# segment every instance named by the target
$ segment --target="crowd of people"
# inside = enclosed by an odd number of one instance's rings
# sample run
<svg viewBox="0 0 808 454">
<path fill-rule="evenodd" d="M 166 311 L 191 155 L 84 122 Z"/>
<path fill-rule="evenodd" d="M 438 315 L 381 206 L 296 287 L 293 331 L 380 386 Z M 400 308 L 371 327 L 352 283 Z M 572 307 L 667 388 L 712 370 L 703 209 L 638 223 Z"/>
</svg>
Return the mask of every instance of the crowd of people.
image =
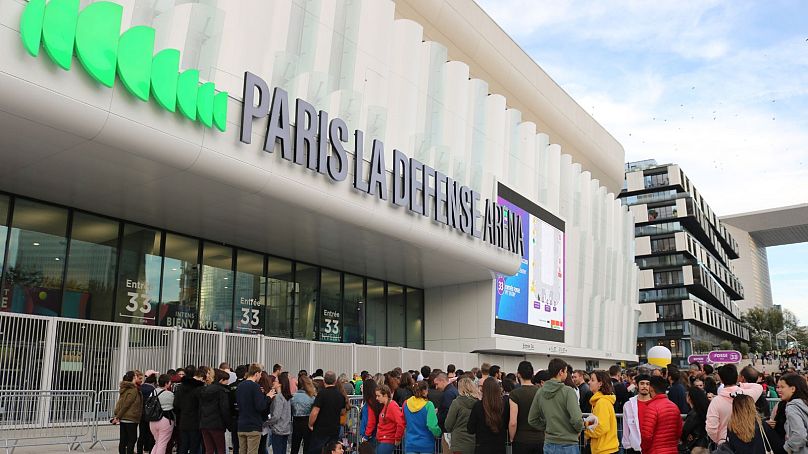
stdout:
<svg viewBox="0 0 808 454">
<path fill-rule="evenodd" d="M 580 453 L 609 454 L 618 452 L 664 454 L 725 452 L 808 454 L 808 385 L 804 376 L 791 372 L 773 376 L 748 366 L 739 370 L 731 364 L 715 369 L 709 365 L 692 364 L 687 372 L 675 366 L 652 370 L 642 368 L 624 371 L 618 366 L 590 372 L 573 369 L 557 357 L 543 370 L 535 371 L 531 362 L 522 361 L 514 373 L 504 373 L 499 366 L 486 364 L 465 372 L 449 364 L 445 371 L 422 367 L 419 371 L 397 369 L 376 376 L 364 371 L 351 377 L 330 372 L 300 370 L 294 378 L 277 363 L 269 373 L 259 364 L 242 365 L 233 370 L 225 362 L 217 368 L 189 366 L 163 373 L 132 371 L 125 373 L 111 423 L 120 424 L 119 454 L 172 454 L 227 454 L 231 448 L 234 454 L 300 454 L 355 452 L 366 454 L 416 453 L 503 454 Z M 772 411 L 768 401 L 778 401 Z"/>
</svg>

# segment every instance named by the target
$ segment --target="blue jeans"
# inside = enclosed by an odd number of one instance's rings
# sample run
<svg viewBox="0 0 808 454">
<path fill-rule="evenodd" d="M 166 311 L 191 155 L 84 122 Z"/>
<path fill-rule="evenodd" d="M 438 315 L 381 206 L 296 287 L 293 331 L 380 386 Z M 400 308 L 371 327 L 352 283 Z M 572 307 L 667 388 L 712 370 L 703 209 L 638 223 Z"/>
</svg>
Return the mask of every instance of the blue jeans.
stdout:
<svg viewBox="0 0 808 454">
<path fill-rule="evenodd" d="M 289 436 L 287 435 L 283 435 L 273 434 L 271 438 L 271 442 L 272 450 L 273 454 L 286 454 L 287 447 L 287 443 Z"/>
<path fill-rule="evenodd" d="M 544 454 L 580 454 L 580 449 L 578 445 L 563 445 L 544 442 Z"/>
<path fill-rule="evenodd" d="M 394 444 L 390 443 L 379 443 L 376 448 L 376 454 L 393 454 L 394 451 L 396 447 Z"/>
</svg>

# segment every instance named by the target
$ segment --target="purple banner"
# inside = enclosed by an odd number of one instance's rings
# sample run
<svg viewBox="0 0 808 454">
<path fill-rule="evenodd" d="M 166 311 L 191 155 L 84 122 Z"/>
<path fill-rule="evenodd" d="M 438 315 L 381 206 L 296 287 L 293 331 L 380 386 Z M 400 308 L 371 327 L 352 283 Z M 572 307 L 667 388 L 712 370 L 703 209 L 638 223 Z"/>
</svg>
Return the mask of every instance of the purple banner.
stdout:
<svg viewBox="0 0 808 454">
<path fill-rule="evenodd" d="M 698 363 L 702 365 L 709 364 L 710 362 L 708 356 L 709 355 L 690 355 L 688 358 L 688 364 Z"/>
<path fill-rule="evenodd" d="M 713 363 L 738 363 L 742 360 L 742 356 L 740 352 L 736 351 L 711 351 L 708 356 L 709 361 Z"/>
</svg>

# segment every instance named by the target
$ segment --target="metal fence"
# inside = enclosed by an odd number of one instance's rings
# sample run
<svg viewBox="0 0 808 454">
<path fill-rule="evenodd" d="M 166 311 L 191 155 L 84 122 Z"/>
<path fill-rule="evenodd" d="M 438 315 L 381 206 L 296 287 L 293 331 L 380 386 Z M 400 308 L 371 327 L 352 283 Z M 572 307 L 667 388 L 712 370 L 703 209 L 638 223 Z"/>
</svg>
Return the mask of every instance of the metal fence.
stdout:
<svg viewBox="0 0 808 454">
<path fill-rule="evenodd" d="M 479 365 L 482 358 L 477 354 L 415 350 L 404 348 L 318 342 L 233 333 L 194 330 L 171 327 L 144 326 L 0 312 L 0 389 L 76 390 L 85 389 L 98 391 L 117 388 L 120 379 L 126 371 L 135 369 L 164 371 L 189 364 L 215 366 L 226 361 L 233 365 L 257 362 L 268 365 L 279 363 L 292 372 L 299 370 L 331 369 L 338 373 L 350 374 L 361 371 L 382 372 L 398 367 L 417 369 L 424 365 L 444 369 L 450 363 L 467 370 Z"/>
</svg>

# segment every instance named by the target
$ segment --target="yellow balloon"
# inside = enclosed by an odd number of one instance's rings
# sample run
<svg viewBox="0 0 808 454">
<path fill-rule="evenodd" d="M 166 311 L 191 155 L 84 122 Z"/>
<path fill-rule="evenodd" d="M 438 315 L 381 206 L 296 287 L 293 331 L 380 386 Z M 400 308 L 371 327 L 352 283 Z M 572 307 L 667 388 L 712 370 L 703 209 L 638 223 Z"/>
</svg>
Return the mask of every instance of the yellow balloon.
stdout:
<svg viewBox="0 0 808 454">
<path fill-rule="evenodd" d="M 671 363 L 671 359 L 672 355 L 670 350 L 663 346 L 653 346 L 648 352 L 648 363 L 661 367 L 667 367 Z"/>
</svg>

